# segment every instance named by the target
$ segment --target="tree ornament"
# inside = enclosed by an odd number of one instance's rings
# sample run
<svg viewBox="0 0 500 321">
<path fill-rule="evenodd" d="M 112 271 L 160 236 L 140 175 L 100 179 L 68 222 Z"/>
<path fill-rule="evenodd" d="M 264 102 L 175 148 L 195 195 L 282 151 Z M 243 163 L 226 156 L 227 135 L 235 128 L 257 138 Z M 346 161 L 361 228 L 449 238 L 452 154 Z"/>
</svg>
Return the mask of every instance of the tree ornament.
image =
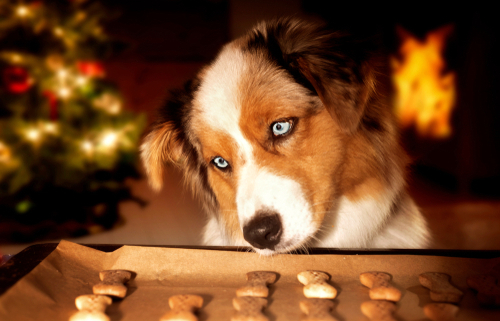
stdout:
<svg viewBox="0 0 500 321">
<path fill-rule="evenodd" d="M 20 94 L 26 92 L 32 85 L 34 81 L 29 75 L 28 71 L 22 67 L 16 66 L 6 67 L 3 71 L 3 80 L 7 88 L 11 93 Z"/>
<path fill-rule="evenodd" d="M 105 76 L 104 67 L 102 63 L 94 61 L 78 61 L 77 63 L 77 67 L 81 74 L 82 74 L 89 77 L 103 77 Z"/>
<path fill-rule="evenodd" d="M 57 95 L 53 92 L 49 90 L 47 90 L 43 92 L 43 96 L 45 96 L 49 102 L 50 114 L 49 113 L 50 120 L 54 121 L 58 119 L 58 102 Z"/>
</svg>

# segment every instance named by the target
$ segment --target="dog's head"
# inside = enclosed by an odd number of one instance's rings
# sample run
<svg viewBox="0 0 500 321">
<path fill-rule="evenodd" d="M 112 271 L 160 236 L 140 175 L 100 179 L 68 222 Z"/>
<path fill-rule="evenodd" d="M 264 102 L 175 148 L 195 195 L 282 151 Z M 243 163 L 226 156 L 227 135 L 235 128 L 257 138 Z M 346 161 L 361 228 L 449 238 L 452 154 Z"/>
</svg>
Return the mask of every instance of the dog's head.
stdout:
<svg viewBox="0 0 500 321">
<path fill-rule="evenodd" d="M 356 160 L 360 165 L 374 146 L 367 147 L 359 155 L 359 160 L 346 159 L 358 157 L 347 150 L 353 145 L 362 148 L 366 130 L 383 131 L 385 125 L 367 111 L 367 105 L 376 108 L 378 96 L 375 92 L 377 74 L 370 51 L 363 44 L 344 34 L 329 31 L 321 25 L 301 22 L 293 19 L 282 19 L 260 24 L 245 36 L 226 45 L 213 62 L 202 70 L 195 79 L 187 84 L 184 90 L 176 93 L 159 112 L 159 117 L 142 145 L 142 156 L 152 187 L 161 189 L 164 164 L 169 161 L 181 166 L 194 193 L 200 197 L 208 212 L 217 216 L 219 224 L 224 228 L 231 244 L 249 244 L 262 254 L 288 251 L 299 248 L 312 239 L 324 223 L 324 217 L 334 204 L 333 200 L 347 188 L 365 176 L 371 164 L 356 167 Z"/>
</svg>

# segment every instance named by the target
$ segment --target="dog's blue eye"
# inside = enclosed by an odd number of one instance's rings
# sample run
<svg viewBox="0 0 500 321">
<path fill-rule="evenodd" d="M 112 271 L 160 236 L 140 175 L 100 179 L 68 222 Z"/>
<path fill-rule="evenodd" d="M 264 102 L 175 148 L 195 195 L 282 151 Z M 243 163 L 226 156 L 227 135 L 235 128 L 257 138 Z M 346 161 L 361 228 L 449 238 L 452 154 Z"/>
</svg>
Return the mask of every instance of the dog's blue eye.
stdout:
<svg viewBox="0 0 500 321">
<path fill-rule="evenodd" d="M 272 130 L 274 135 L 277 136 L 281 136 L 286 134 L 290 131 L 291 127 L 291 122 L 287 121 L 279 121 L 281 122 L 276 122 L 272 124 Z"/>
<path fill-rule="evenodd" d="M 226 169 L 229 165 L 229 163 L 223 158 L 219 156 L 216 156 L 212 161 L 217 168 L 222 169 Z"/>
</svg>

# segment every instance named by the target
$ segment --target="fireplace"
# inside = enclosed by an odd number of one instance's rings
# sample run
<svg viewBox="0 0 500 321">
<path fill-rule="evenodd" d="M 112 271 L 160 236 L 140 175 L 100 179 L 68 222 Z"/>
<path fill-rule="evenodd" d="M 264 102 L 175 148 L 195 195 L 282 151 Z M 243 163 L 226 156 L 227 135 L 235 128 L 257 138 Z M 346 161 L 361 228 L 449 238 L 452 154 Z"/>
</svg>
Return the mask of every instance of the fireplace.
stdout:
<svg viewBox="0 0 500 321">
<path fill-rule="evenodd" d="M 386 7 L 358 8 L 352 5 L 341 5 L 333 10 L 326 10 L 322 1 L 303 1 L 304 12 L 319 17 L 342 28 L 347 26 L 358 32 L 365 33 L 374 30 L 381 34 L 390 58 L 401 57 L 401 49 L 409 37 L 422 45 L 432 39 L 440 38 L 442 41 L 440 51 L 443 61 L 439 74 L 442 78 L 440 85 L 446 88 L 444 95 L 451 95 L 450 111 L 446 112 L 440 111 L 448 122 L 439 127 L 440 120 L 434 120 L 433 124 L 426 128 L 402 117 L 402 140 L 413 161 L 412 171 L 415 176 L 452 193 L 471 198 L 482 197 L 500 197 L 500 188 L 498 182 L 500 178 L 500 63 L 500 32 L 495 26 L 496 16 L 486 8 L 440 6 L 429 8 L 423 4 L 412 3 L 413 7 Z"/>
</svg>

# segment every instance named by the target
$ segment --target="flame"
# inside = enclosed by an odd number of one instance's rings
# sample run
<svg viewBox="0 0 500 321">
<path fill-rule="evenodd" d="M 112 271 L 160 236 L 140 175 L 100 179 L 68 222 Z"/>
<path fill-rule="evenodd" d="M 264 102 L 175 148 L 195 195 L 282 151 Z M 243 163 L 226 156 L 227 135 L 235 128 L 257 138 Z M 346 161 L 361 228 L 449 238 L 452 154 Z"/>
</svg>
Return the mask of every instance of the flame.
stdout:
<svg viewBox="0 0 500 321">
<path fill-rule="evenodd" d="M 452 71 L 444 75 L 445 64 L 442 53 L 446 39 L 452 30 L 452 26 L 447 26 L 428 33 L 424 41 L 419 40 L 401 29 L 403 41 L 399 52 L 401 59 L 392 58 L 391 62 L 393 69 L 393 80 L 396 90 L 395 111 L 403 128 L 414 125 L 419 135 L 428 137 L 443 138 L 449 137 L 452 131 L 450 123 L 450 118 L 455 102 L 455 75 Z"/>
</svg>

